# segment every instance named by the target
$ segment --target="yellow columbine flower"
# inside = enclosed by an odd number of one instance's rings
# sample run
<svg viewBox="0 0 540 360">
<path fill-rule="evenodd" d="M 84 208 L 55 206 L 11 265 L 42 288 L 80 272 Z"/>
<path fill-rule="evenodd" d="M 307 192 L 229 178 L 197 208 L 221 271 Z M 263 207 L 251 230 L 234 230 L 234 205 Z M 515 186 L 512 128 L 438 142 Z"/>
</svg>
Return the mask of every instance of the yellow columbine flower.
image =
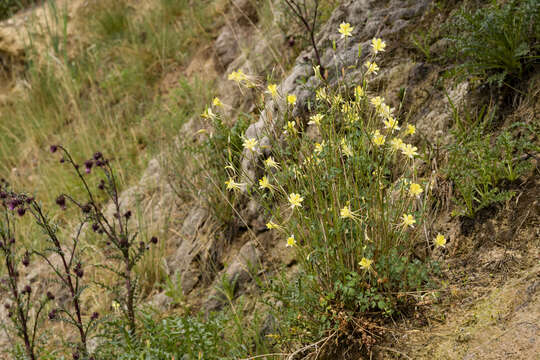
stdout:
<svg viewBox="0 0 540 360">
<path fill-rule="evenodd" d="M 284 228 L 283 227 L 271 221 L 269 221 L 266 225 L 267 229 L 276 229 L 280 230 Z"/>
<path fill-rule="evenodd" d="M 348 23 L 341 23 L 338 32 L 341 34 L 341 38 L 350 37 L 352 36 L 352 31 L 355 29 Z"/>
<path fill-rule="evenodd" d="M 343 140 L 342 138 L 341 143 L 341 149 L 344 155 L 348 156 L 346 157 L 351 157 L 354 155 L 352 149 L 349 144 L 346 143 L 344 138 Z"/>
<path fill-rule="evenodd" d="M 443 234 L 438 233 L 434 241 L 435 245 L 439 247 L 445 247 L 446 243 L 447 242 Z"/>
<path fill-rule="evenodd" d="M 386 137 L 384 135 L 380 134 L 379 130 L 376 130 L 373 135 L 373 143 L 378 146 L 380 146 L 384 145 Z"/>
<path fill-rule="evenodd" d="M 287 239 L 286 247 L 292 247 L 296 245 L 296 243 L 294 235 L 290 235 Z"/>
<path fill-rule="evenodd" d="M 371 42 L 372 49 L 375 54 L 379 53 L 377 52 L 385 51 L 386 43 L 379 38 L 373 38 Z"/>
<path fill-rule="evenodd" d="M 321 101 L 326 100 L 327 100 L 327 96 L 326 89 L 324 88 L 320 88 L 316 90 L 316 96 L 317 100 Z"/>
<path fill-rule="evenodd" d="M 211 108 L 209 106 L 201 115 L 202 118 L 209 119 L 214 119 L 216 116 L 213 112 Z"/>
<path fill-rule="evenodd" d="M 418 155 L 417 151 L 416 153 L 417 147 L 413 146 L 410 144 L 404 144 L 401 150 L 403 154 L 407 156 L 412 159 L 414 156 Z"/>
<path fill-rule="evenodd" d="M 408 124 L 407 127 L 405 134 L 406 135 L 414 135 L 416 131 L 416 129 L 414 125 Z"/>
<path fill-rule="evenodd" d="M 412 183 L 409 188 L 409 194 L 414 197 L 419 196 L 423 191 L 422 187 L 418 184 L 416 183 Z"/>
<path fill-rule="evenodd" d="M 378 96 L 370 99 L 370 103 L 376 107 L 376 108 L 380 108 L 384 103 L 384 98 Z"/>
<path fill-rule="evenodd" d="M 217 107 L 219 107 L 223 106 L 223 104 L 219 98 L 217 97 L 216 96 L 213 100 L 213 105 Z"/>
<path fill-rule="evenodd" d="M 320 126 L 320 123 L 324 116 L 325 115 L 319 114 L 315 114 L 310 117 L 310 122 L 309 120 L 308 124 L 314 124 L 318 126 Z"/>
<path fill-rule="evenodd" d="M 399 138 L 396 137 L 391 140 L 390 139 L 390 143 L 392 150 L 397 151 L 401 149 L 403 145 L 403 141 Z"/>
<path fill-rule="evenodd" d="M 324 140 L 320 143 L 316 143 L 314 149 L 315 153 L 320 154 L 323 150 L 325 145 L 325 141 Z"/>
<path fill-rule="evenodd" d="M 408 214 L 403 214 L 402 219 L 402 225 L 406 227 L 408 226 L 413 227 L 416 222 L 416 221 L 413 216 L 414 215 Z"/>
<path fill-rule="evenodd" d="M 288 200 L 291 205 L 292 210 L 293 209 L 296 207 L 302 207 L 301 203 L 303 202 L 304 198 L 298 194 L 296 193 L 292 193 L 288 196 Z"/>
<path fill-rule="evenodd" d="M 358 215 L 356 211 L 352 211 L 349 204 L 348 206 L 348 204 L 341 209 L 340 210 L 340 217 L 344 219 L 351 219 L 356 220 L 358 219 Z"/>
<path fill-rule="evenodd" d="M 377 110 L 381 116 L 386 118 L 388 119 L 392 118 L 394 110 L 394 108 L 389 108 L 391 107 L 384 103 L 381 103 L 380 106 L 377 106 Z"/>
<path fill-rule="evenodd" d="M 250 139 L 245 139 L 243 143 L 243 147 L 251 151 L 256 151 L 256 147 L 258 143 L 257 139 L 253 138 L 248 138 Z"/>
<path fill-rule="evenodd" d="M 229 178 L 226 182 L 225 180 L 226 188 L 226 189 L 230 191 L 235 190 L 241 190 L 241 187 L 245 184 L 240 183 L 236 183 L 232 178 Z"/>
<path fill-rule="evenodd" d="M 244 72 L 240 69 L 236 71 L 234 71 L 228 75 L 228 80 L 231 80 L 236 82 L 239 83 L 243 81 L 247 81 L 248 79 L 247 75 L 243 73 Z"/>
<path fill-rule="evenodd" d="M 278 94 L 277 89 L 277 85 L 275 84 L 270 84 L 267 86 L 268 92 L 274 98 L 276 98 Z"/>
<path fill-rule="evenodd" d="M 279 168 L 279 164 L 276 162 L 272 156 L 271 156 L 264 160 L 264 164 L 266 168 L 272 168 L 277 169 Z"/>
<path fill-rule="evenodd" d="M 271 190 L 273 187 L 270 183 L 267 177 L 265 176 L 264 176 L 260 179 L 259 180 L 259 188 L 262 189 L 266 189 L 264 188 Z"/>
<path fill-rule="evenodd" d="M 398 125 L 398 121 L 391 117 L 383 121 L 386 129 L 390 129 L 393 133 L 395 130 L 399 130 L 400 128 Z"/>
<path fill-rule="evenodd" d="M 379 67 L 375 62 L 366 61 L 363 65 L 367 68 L 366 75 L 371 74 L 369 73 L 377 74 L 380 68 Z"/>
<path fill-rule="evenodd" d="M 283 130 L 287 133 L 293 135 L 291 134 L 295 134 L 298 132 L 295 126 L 296 126 L 296 122 L 294 121 L 288 121 L 286 125 L 284 125 Z"/>
<path fill-rule="evenodd" d="M 373 263 L 373 260 L 363 257 L 359 263 L 359 266 L 364 269 L 367 270 L 371 268 L 371 264 Z"/>
<path fill-rule="evenodd" d="M 355 93 L 357 100 L 365 96 L 365 92 L 361 85 L 358 85 L 355 89 Z"/>
<path fill-rule="evenodd" d="M 287 97 L 287 103 L 293 106 L 297 103 L 296 102 L 297 98 L 296 95 L 293 94 L 289 94 Z"/>
</svg>

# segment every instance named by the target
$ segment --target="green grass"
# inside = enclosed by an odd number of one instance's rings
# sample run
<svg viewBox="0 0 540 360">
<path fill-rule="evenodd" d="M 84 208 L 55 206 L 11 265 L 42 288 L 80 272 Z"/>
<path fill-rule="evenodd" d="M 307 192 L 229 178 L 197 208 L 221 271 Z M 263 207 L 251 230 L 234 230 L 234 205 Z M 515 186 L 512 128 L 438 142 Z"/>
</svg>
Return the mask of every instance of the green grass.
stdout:
<svg viewBox="0 0 540 360">
<path fill-rule="evenodd" d="M 534 0 L 512 0 L 503 3 L 495 2 L 473 11 L 464 6 L 452 17 L 449 27 L 450 38 L 454 45 L 455 54 L 458 64 L 457 70 L 461 77 L 477 77 L 486 82 L 513 87 L 519 86 L 519 82 L 525 78 L 534 69 L 534 65 L 540 57 L 539 37 L 540 33 L 540 4 Z"/>
</svg>

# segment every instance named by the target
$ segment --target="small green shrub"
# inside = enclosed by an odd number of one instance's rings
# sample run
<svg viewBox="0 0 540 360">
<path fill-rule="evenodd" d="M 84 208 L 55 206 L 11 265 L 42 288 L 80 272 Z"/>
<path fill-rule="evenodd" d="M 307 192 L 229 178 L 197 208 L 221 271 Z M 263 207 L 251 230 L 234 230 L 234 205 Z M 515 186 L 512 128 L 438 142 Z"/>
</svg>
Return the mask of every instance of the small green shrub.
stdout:
<svg viewBox="0 0 540 360">
<path fill-rule="evenodd" d="M 534 64 L 539 60 L 540 42 L 540 2 L 533 0 L 513 0 L 500 4 L 494 1 L 486 7 L 472 11 L 463 6 L 451 19 L 451 33 L 450 37 L 455 47 L 455 54 L 459 63 L 458 70 L 462 76 L 473 76 L 478 77 L 488 83 L 505 84 L 513 86 L 534 68 Z"/>
<path fill-rule="evenodd" d="M 528 140 L 535 131 L 525 123 L 516 123 L 496 136 L 490 133 L 490 128 L 495 111 L 483 108 L 475 115 L 464 116 L 468 121 L 458 120 L 453 131 L 456 141 L 447 147 L 448 155 L 448 162 L 444 170 L 445 174 L 452 182 L 456 193 L 453 198 L 458 208 L 453 213 L 473 218 L 478 211 L 493 204 L 505 201 L 515 195 L 512 191 L 504 189 L 504 182 L 513 182 L 530 169 L 531 163 L 521 156 L 529 152 L 534 152 L 534 145 Z M 513 136 L 517 132 L 521 133 L 520 137 Z"/>
</svg>

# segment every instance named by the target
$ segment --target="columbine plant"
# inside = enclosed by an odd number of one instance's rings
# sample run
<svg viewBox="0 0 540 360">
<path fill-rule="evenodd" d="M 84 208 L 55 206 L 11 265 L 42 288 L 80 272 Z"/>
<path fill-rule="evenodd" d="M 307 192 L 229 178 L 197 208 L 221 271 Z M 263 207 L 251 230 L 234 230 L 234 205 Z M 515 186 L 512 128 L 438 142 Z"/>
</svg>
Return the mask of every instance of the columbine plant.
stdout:
<svg viewBox="0 0 540 360">
<path fill-rule="evenodd" d="M 377 312 L 389 315 L 405 304 L 412 294 L 422 289 L 427 280 L 428 267 L 414 254 L 413 247 L 419 236 L 415 230 L 421 226 L 429 196 L 429 180 L 417 177 L 418 148 L 407 141 L 416 130 L 413 124 L 401 125 L 395 112 L 382 97 L 371 93 L 369 86 L 370 78 L 381 69 L 376 61 L 379 54 L 385 51 L 386 43 L 377 37 L 371 41 L 371 55 L 363 65 L 364 73 L 359 83 L 352 86 L 342 79 L 334 89 L 325 85 L 316 91 L 315 106 L 308 125 L 315 127 L 316 138 L 303 136 L 305 129 L 300 119 L 291 119 L 289 110 L 297 103 L 289 97 L 281 100 L 288 102 L 283 117 L 283 132 L 276 134 L 275 125 L 269 123 L 267 132 L 261 135 L 269 140 L 270 155 L 260 165 L 253 156 L 254 165 L 263 176 L 246 186 L 249 195 L 263 205 L 269 218 L 267 227 L 283 238 L 283 245 L 294 251 L 302 269 L 296 290 L 279 291 L 284 307 L 300 312 L 289 318 L 292 328 L 303 329 L 304 340 L 313 341 L 324 335 L 341 336 L 353 335 L 363 346 L 370 347 L 374 343 L 376 331 L 371 328 L 364 314 Z M 339 31 L 343 37 L 350 37 L 355 29 L 348 24 L 341 24 Z M 426 239 L 430 244 L 434 239 Z"/>
</svg>

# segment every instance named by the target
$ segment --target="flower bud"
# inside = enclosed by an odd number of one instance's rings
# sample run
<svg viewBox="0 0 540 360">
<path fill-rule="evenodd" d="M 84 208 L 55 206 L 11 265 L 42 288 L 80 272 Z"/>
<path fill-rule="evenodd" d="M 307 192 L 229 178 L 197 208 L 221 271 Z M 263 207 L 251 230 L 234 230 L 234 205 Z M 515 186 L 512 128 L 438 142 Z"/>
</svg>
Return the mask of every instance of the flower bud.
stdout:
<svg viewBox="0 0 540 360">
<path fill-rule="evenodd" d="M 57 318 L 57 314 L 58 310 L 56 309 L 54 309 L 50 311 L 48 315 L 49 320 L 53 320 Z"/>
<path fill-rule="evenodd" d="M 90 213 L 91 209 L 91 205 L 88 203 L 82 206 L 81 207 L 82 212 L 86 214 L 89 213 Z"/>
<path fill-rule="evenodd" d="M 66 205 L 66 200 L 64 195 L 59 195 L 56 200 L 56 204 L 62 208 L 63 209 L 65 209 Z"/>
<path fill-rule="evenodd" d="M 93 312 L 91 316 L 91 320 L 97 320 L 99 317 L 99 313 L 97 312 Z"/>
<path fill-rule="evenodd" d="M 30 285 L 27 285 L 23 288 L 22 293 L 22 294 L 26 294 L 30 295 L 30 294 L 32 290 Z"/>
<path fill-rule="evenodd" d="M 29 254 L 30 253 L 26 252 L 23 257 L 21 261 L 24 266 L 27 267 L 28 267 L 30 263 L 30 259 Z"/>
<path fill-rule="evenodd" d="M 51 145 L 50 147 L 50 151 L 51 153 L 55 153 L 58 149 L 58 145 Z"/>
<path fill-rule="evenodd" d="M 23 207 L 19 207 L 17 210 L 17 214 L 21 217 L 25 215 L 26 211 L 27 210 Z"/>
<path fill-rule="evenodd" d="M 47 291 L 46 296 L 48 300 L 52 300 L 51 301 L 55 299 L 55 297 L 53 293 L 49 291 Z"/>
<path fill-rule="evenodd" d="M 85 166 L 85 173 L 89 174 L 90 173 L 92 168 L 94 164 L 92 160 L 87 160 L 87 162 L 86 160 L 84 164 Z"/>
<path fill-rule="evenodd" d="M 155 236 L 153 236 L 152 238 L 151 236 L 150 242 L 153 244 L 157 244 L 158 240 L 159 239 Z"/>
</svg>

